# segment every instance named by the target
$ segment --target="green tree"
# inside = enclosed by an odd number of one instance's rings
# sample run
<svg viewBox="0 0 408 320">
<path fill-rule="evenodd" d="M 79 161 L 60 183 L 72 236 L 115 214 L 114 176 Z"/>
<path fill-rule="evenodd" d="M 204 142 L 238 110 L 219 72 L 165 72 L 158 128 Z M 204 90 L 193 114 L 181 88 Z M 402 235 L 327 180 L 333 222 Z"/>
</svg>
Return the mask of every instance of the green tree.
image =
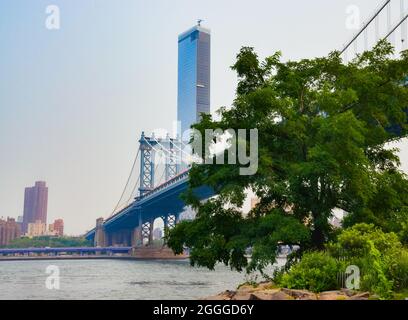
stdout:
<svg viewBox="0 0 408 320">
<path fill-rule="evenodd" d="M 3 247 L 12 248 L 21 248 L 40 247 L 38 248 L 51 247 L 57 248 L 60 247 L 88 247 L 92 246 L 92 243 L 86 239 L 82 237 L 62 237 L 44 236 L 34 237 L 35 238 L 24 237 L 15 239 L 8 245 Z"/>
<path fill-rule="evenodd" d="M 354 224 L 363 222 L 367 223 L 371 223 L 382 228 L 386 232 L 394 232 L 399 235 L 401 242 L 408 244 L 408 181 L 405 175 L 395 170 L 385 170 L 387 171 L 375 173 L 373 180 L 373 192 L 366 205 L 359 210 L 355 211 L 353 215 L 349 215 L 344 222 L 345 227 L 354 225 Z"/>
<path fill-rule="evenodd" d="M 261 62 L 252 48 L 242 48 L 232 69 L 237 72 L 239 80 L 236 99 L 231 109 L 221 108 L 219 112 L 220 120 L 215 122 L 210 115 L 204 115 L 202 121 L 193 127 L 204 135 L 205 129 L 259 129 L 259 164 L 257 174 L 250 176 L 240 176 L 239 171 L 240 165 L 193 165 L 190 175 L 190 188 L 183 198 L 197 210 L 197 216 L 194 221 L 182 223 L 167 234 L 168 244 L 176 252 L 180 253 L 184 245 L 191 249 L 191 263 L 212 268 L 216 262 L 222 262 L 234 268 L 263 269 L 266 264 L 275 262 L 277 244 L 299 244 L 304 249 L 322 249 L 334 233 L 328 221 L 335 208 L 344 209 L 350 217 L 359 216 L 362 221 L 368 213 L 375 215 L 380 213 L 374 209 L 374 199 L 383 187 L 385 176 L 399 183 L 387 183 L 386 188 L 391 192 L 399 193 L 406 188 L 406 178 L 398 169 L 399 163 L 396 151 L 385 149 L 386 143 L 400 138 L 387 129 L 394 125 L 400 126 L 403 137 L 407 132 L 405 109 L 408 105 L 408 89 L 401 84 L 408 71 L 408 52 L 403 52 L 399 59 L 392 58 L 393 48 L 387 42 L 380 42 L 373 50 L 363 53 L 347 65 L 342 61 L 338 52 L 331 53 L 328 57 L 285 62 L 281 61 L 279 52 Z M 253 190 L 260 199 L 259 205 L 244 218 L 235 207 L 241 207 L 248 189 Z M 193 190 L 202 185 L 212 186 L 218 196 L 204 203 L 195 198 Z M 390 202 L 384 201 L 381 214 L 399 214 L 405 201 L 394 199 Z M 252 248 L 252 259 L 248 263 L 244 252 L 248 246 Z M 204 149 L 208 147 L 203 140 Z"/>
</svg>

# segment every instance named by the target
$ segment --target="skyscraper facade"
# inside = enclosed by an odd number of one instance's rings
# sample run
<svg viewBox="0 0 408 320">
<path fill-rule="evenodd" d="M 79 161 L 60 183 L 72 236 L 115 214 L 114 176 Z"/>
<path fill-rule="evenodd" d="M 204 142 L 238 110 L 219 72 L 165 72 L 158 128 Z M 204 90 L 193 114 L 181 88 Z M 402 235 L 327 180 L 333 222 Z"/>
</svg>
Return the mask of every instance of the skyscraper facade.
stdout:
<svg viewBox="0 0 408 320">
<path fill-rule="evenodd" d="M 26 188 L 25 191 L 24 203 L 23 226 L 23 232 L 27 233 L 29 223 L 35 223 L 38 221 L 45 224 L 47 223 L 47 214 L 48 192 L 48 188 L 45 182 L 40 181 L 35 183 L 35 186 Z"/>
<path fill-rule="evenodd" d="M 211 40 L 210 30 L 203 28 L 198 25 L 179 35 L 178 41 L 178 120 L 181 124 L 182 135 L 186 130 L 190 129 L 191 125 L 199 121 L 201 113 L 210 113 L 210 84 Z"/>
</svg>

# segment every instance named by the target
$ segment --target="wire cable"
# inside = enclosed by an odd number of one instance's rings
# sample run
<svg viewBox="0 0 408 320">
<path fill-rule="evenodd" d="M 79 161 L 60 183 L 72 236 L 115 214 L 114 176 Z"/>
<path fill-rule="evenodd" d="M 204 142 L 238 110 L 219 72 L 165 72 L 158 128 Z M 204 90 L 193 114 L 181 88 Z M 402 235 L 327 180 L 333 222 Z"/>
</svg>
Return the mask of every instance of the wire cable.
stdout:
<svg viewBox="0 0 408 320">
<path fill-rule="evenodd" d="M 121 202 L 129 184 L 132 174 L 135 168 L 136 162 L 137 164 L 137 159 L 138 159 L 140 154 L 140 150 L 139 148 L 136 156 L 133 162 L 132 167 L 132 168 L 128 177 L 127 181 L 120 198 L 112 212 L 110 216 L 114 215 L 116 211 L 120 205 Z"/>
</svg>

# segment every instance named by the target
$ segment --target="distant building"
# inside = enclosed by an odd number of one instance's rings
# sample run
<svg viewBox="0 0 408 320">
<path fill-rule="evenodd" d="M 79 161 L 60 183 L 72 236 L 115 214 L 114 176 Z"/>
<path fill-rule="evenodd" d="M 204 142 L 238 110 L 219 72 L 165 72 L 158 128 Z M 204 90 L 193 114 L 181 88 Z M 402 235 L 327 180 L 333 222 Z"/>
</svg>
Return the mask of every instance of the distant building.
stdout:
<svg viewBox="0 0 408 320">
<path fill-rule="evenodd" d="M 47 235 L 47 228 L 46 223 L 44 223 L 40 220 L 35 221 L 37 222 L 32 223 L 28 223 L 27 232 L 28 233 L 26 233 L 28 237 L 35 237 Z"/>
<path fill-rule="evenodd" d="M 23 235 L 23 216 L 18 216 L 17 221 L 16 221 L 19 226 L 21 232 Z"/>
<path fill-rule="evenodd" d="M 53 235 L 61 237 L 64 235 L 64 221 L 61 219 L 57 219 L 53 223 L 49 225 L 49 235 Z"/>
<path fill-rule="evenodd" d="M 163 233 L 161 229 L 159 228 L 155 228 L 153 231 L 153 239 L 158 240 L 162 239 L 163 235 Z"/>
<path fill-rule="evenodd" d="M 197 123 L 200 119 L 200 113 L 210 113 L 210 87 L 211 37 L 210 30 L 200 27 L 200 21 L 198 25 L 179 35 L 178 40 L 178 100 L 177 105 L 178 115 L 178 119 L 181 123 L 182 136 L 186 130 L 190 129 L 191 125 Z"/>
<path fill-rule="evenodd" d="M 48 192 L 48 188 L 45 183 L 40 181 L 35 183 L 35 186 L 26 188 L 25 190 L 24 203 L 23 228 L 23 232 L 26 233 L 28 232 L 28 225 L 31 223 L 36 223 L 37 221 L 41 221 L 41 223 L 46 224 L 47 222 L 47 214 Z"/>
<path fill-rule="evenodd" d="M 21 236 L 21 226 L 12 218 L 7 218 L 7 220 L 4 220 L 0 219 L 0 246 L 5 246 L 9 245 L 11 241 Z"/>
</svg>

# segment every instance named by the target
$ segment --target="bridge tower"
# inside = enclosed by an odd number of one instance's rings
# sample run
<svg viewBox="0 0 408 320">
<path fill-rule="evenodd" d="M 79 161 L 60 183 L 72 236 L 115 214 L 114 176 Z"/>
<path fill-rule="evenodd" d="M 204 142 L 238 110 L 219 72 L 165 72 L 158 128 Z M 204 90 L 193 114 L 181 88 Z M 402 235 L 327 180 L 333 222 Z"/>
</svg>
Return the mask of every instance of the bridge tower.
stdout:
<svg viewBox="0 0 408 320">
<path fill-rule="evenodd" d="M 179 164 L 180 162 L 180 158 L 178 150 L 176 148 L 178 147 L 177 142 L 178 144 L 177 139 L 173 139 L 168 136 L 170 135 L 167 135 L 165 145 L 167 149 L 166 157 L 165 172 L 165 180 L 167 181 L 171 179 L 176 176 L 179 172 L 180 168 Z"/>
<path fill-rule="evenodd" d="M 107 244 L 106 234 L 104 228 L 103 223 L 104 225 L 104 219 L 102 218 L 98 218 L 96 221 L 95 235 L 94 240 L 94 246 L 97 247 L 105 247 Z"/>
<path fill-rule="evenodd" d="M 144 132 L 142 132 L 141 139 L 139 140 L 140 146 L 139 145 L 141 157 L 140 164 L 140 188 L 139 186 L 140 197 L 154 188 L 154 162 L 155 150 L 152 148 L 157 144 L 156 140 L 145 136 Z"/>
</svg>

